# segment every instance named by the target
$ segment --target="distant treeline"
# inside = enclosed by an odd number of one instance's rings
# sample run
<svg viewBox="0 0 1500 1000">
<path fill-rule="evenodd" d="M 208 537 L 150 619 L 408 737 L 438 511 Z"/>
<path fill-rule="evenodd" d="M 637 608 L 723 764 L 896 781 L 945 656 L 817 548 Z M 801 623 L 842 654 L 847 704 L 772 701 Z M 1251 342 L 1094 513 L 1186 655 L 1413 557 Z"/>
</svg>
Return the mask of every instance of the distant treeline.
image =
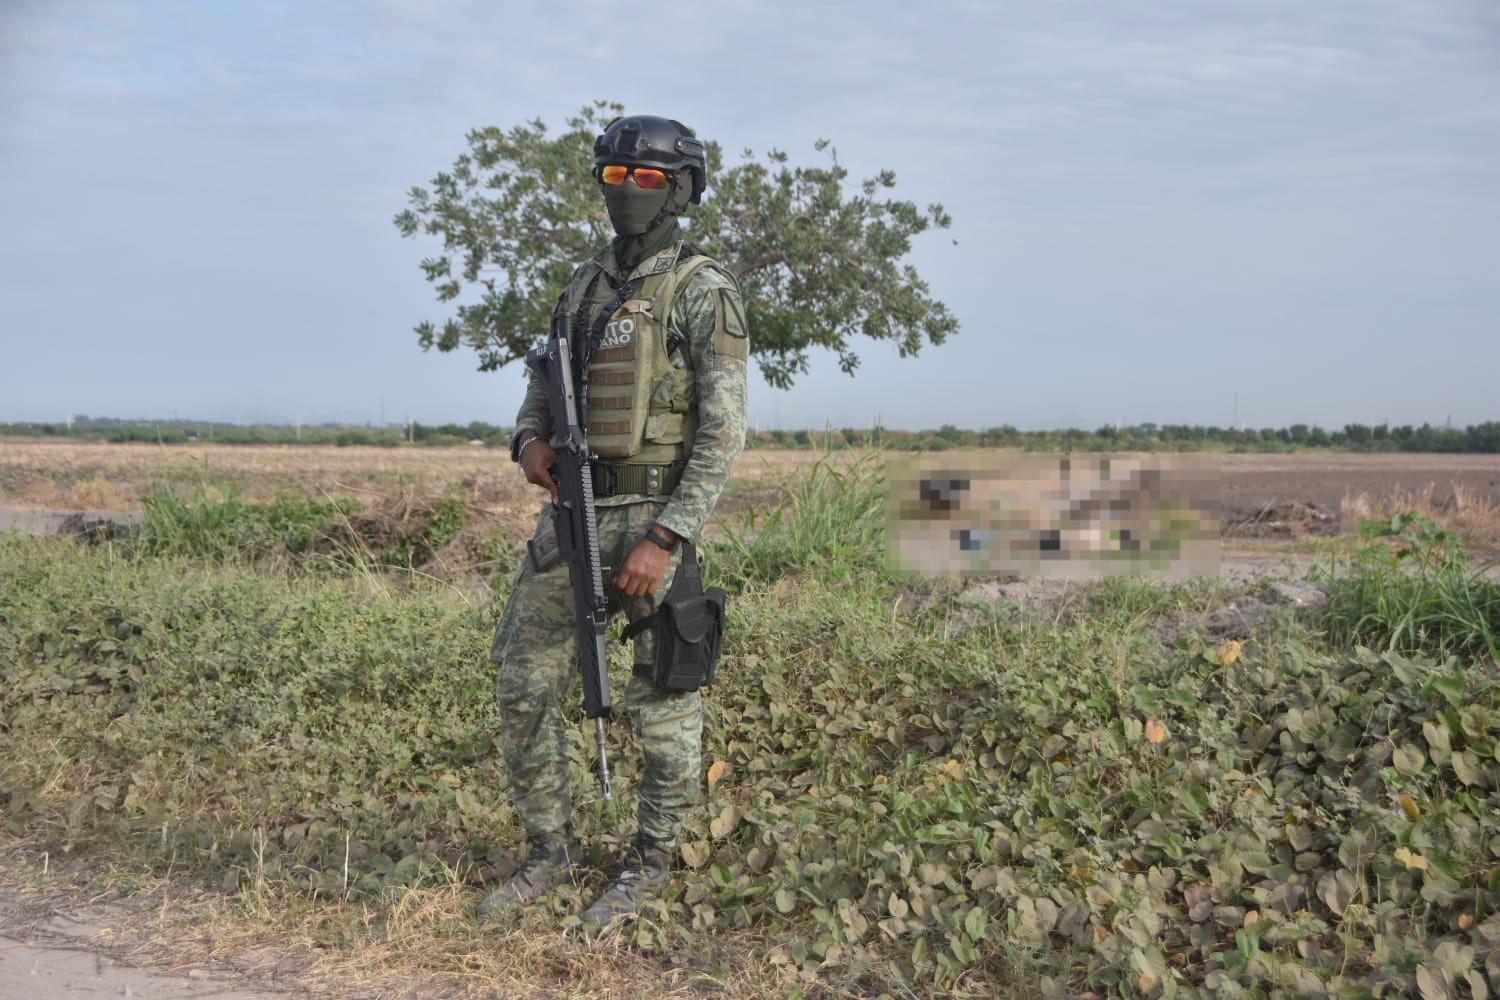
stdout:
<svg viewBox="0 0 1500 1000">
<path fill-rule="evenodd" d="M 1487 422 L 1461 429 L 1451 428 L 1351 424 L 1333 431 L 1301 423 L 1284 428 L 1236 429 L 1209 426 L 1144 423 L 1131 426 L 1106 426 L 1092 431 L 1075 429 L 1022 431 L 1008 425 L 981 430 L 965 430 L 947 424 L 937 430 L 903 431 L 881 428 L 872 429 L 774 430 L 751 432 L 749 447 L 782 448 L 817 448 L 879 444 L 895 450 L 941 450 L 955 448 L 1014 448 L 1038 451 L 1186 451 L 1209 450 L 1278 452 L 1317 448 L 1357 451 L 1500 452 L 1500 422 Z"/>
<path fill-rule="evenodd" d="M 1398 451 L 1500 453 L 1500 421 L 1455 428 L 1349 424 L 1332 431 L 1302 423 L 1283 428 L 1235 429 L 1210 426 L 1145 423 L 1088 430 L 1022 431 L 1007 425 L 972 431 L 945 424 L 936 430 L 907 431 L 890 429 L 752 430 L 747 441 L 750 448 L 822 448 L 879 445 L 896 450 L 935 450 L 996 447 L 1044 451 L 1184 451 L 1211 450 L 1276 452 L 1315 448 L 1357 451 Z M 299 444 L 390 446 L 448 446 L 478 443 L 493 447 L 507 447 L 512 428 L 482 422 L 372 426 L 328 423 L 312 425 L 244 424 L 182 420 L 125 420 L 79 416 L 70 423 L 0 423 L 0 436 L 173 444 L 210 441 L 232 444 Z"/>
<path fill-rule="evenodd" d="M 229 444 L 296 444 L 352 446 L 453 446 L 477 441 L 487 445 L 508 446 L 511 429 L 478 421 L 464 425 L 454 424 L 367 425 L 328 423 L 299 425 L 261 423 L 247 424 L 173 419 L 167 420 L 102 418 L 78 416 L 70 423 L 0 423 L 0 436 L 57 438 L 101 442 L 141 442 L 174 444 L 210 441 Z"/>
</svg>

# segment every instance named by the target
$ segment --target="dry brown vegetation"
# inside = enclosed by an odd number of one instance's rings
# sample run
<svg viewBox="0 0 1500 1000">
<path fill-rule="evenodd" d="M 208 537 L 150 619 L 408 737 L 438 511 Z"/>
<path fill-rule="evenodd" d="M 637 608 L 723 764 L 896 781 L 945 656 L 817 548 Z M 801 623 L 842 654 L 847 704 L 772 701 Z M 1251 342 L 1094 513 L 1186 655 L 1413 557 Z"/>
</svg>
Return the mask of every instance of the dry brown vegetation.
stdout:
<svg viewBox="0 0 1500 1000">
<path fill-rule="evenodd" d="M 378 911 L 332 899 L 310 900 L 253 878 L 234 896 L 115 862 L 70 859 L 62 867 L 36 853 L 16 850 L 0 867 L 0 886 L 7 908 L 6 934 L 13 939 L 56 948 L 81 949 L 163 973 L 205 975 L 209 998 L 221 988 L 283 990 L 335 1000 L 389 996 L 415 1000 L 465 1000 L 495 997 L 693 997 L 708 993 L 728 1000 L 786 994 L 815 978 L 766 960 L 770 945 L 756 932 L 724 933 L 713 977 L 701 970 L 697 955 L 646 955 L 618 935 L 596 940 L 558 928 L 550 912 L 483 926 L 471 918 L 474 889 L 457 876 L 441 887 L 397 888 Z M 58 933 L 59 917 L 70 932 Z"/>
<path fill-rule="evenodd" d="M 249 500 L 266 501 L 286 492 L 331 497 L 388 494 L 399 487 L 421 494 L 441 493 L 457 485 L 494 505 L 516 504 L 534 510 L 532 492 L 504 453 L 492 449 L 275 446 L 104 444 L 0 440 L 0 504 L 55 509 L 123 510 L 137 506 L 155 484 L 194 485 L 236 491 Z M 808 451 L 762 452 L 746 452 L 736 467 L 737 477 L 759 481 L 789 468 L 814 463 L 820 454 Z"/>
<path fill-rule="evenodd" d="M 502 453 L 491 449 L 109 444 L 24 440 L 0 440 L 0 505 L 36 509 L 126 510 L 136 508 L 154 485 L 164 485 L 234 492 L 248 500 L 264 502 L 287 493 L 326 498 L 385 498 L 402 491 L 423 497 L 458 492 L 484 512 L 512 526 L 529 524 L 538 505 L 533 492 Z M 1278 510 L 1310 510 L 1334 522 L 1362 512 L 1397 509 L 1404 498 L 1422 499 L 1423 509 L 1443 521 L 1493 535 L 1493 511 L 1500 507 L 1500 456 L 1452 454 L 1375 454 L 1308 452 L 1281 455 L 1228 453 L 1219 456 L 1226 520 L 1246 522 Z M 728 512 L 771 500 L 786 473 L 815 464 L 824 454 L 813 450 L 759 449 L 745 452 L 736 464 L 735 479 L 726 497 Z M 996 451 L 948 451 L 954 464 L 993 460 Z"/>
<path fill-rule="evenodd" d="M 1366 493 L 1347 495 L 1340 503 L 1340 515 L 1346 530 L 1353 530 L 1361 519 L 1376 517 L 1389 517 L 1399 512 L 1417 513 L 1451 529 L 1455 529 L 1471 539 L 1489 543 L 1500 543 L 1500 505 L 1493 496 L 1459 485 L 1453 487 L 1446 498 L 1437 493 L 1435 483 L 1419 490 L 1397 488 L 1383 495 L 1372 496 Z"/>
</svg>

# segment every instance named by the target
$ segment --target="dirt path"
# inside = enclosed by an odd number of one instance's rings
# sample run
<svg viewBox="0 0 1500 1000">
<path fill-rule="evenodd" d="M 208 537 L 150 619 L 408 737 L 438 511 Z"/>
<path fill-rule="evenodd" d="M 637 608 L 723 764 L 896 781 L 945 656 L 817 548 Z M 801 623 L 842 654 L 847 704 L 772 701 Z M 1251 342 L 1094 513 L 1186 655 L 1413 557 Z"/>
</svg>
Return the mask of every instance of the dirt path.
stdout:
<svg viewBox="0 0 1500 1000">
<path fill-rule="evenodd" d="M 0 890 L 0 1000 L 58 1000 L 95 997 L 138 997 L 156 1000 L 288 1000 L 301 992 L 269 991 L 248 982 L 244 976 L 223 970 L 166 970 L 132 962 L 117 925 L 124 912 L 119 906 L 23 896 L 10 890 Z"/>
<path fill-rule="evenodd" d="M 93 524 L 115 525 L 122 529 L 126 529 L 142 520 L 140 512 L 30 509 L 0 506 L 0 533 L 13 529 L 18 530 L 21 534 L 40 535 L 52 534 L 67 530 L 72 526 L 82 527 Z"/>
</svg>

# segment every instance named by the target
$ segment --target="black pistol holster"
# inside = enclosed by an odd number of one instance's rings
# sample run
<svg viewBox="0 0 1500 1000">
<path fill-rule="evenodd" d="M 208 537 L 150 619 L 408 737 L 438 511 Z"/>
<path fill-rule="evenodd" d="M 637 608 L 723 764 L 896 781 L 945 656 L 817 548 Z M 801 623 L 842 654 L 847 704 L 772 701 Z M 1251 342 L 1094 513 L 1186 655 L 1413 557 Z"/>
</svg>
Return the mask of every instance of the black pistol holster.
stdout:
<svg viewBox="0 0 1500 1000">
<path fill-rule="evenodd" d="M 674 691 L 693 691 L 712 682 L 725 623 L 726 592 L 721 588 L 703 589 L 695 548 L 691 542 L 682 541 L 683 555 L 671 586 L 653 613 L 629 625 L 621 635 L 621 643 L 632 639 L 649 628 L 653 630 L 655 641 L 655 663 L 635 665 L 635 673 L 650 680 L 660 689 Z"/>
</svg>

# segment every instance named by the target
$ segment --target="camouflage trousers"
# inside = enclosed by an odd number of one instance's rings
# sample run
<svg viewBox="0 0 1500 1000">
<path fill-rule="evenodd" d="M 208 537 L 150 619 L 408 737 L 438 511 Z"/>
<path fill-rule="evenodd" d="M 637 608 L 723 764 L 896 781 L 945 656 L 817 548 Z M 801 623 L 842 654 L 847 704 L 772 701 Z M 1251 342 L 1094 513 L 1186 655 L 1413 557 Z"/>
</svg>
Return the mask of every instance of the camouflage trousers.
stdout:
<svg viewBox="0 0 1500 1000">
<path fill-rule="evenodd" d="M 540 568 L 526 556 L 494 636 L 489 655 L 498 666 L 496 688 L 501 714 L 501 748 L 511 778 L 513 803 L 528 837 L 560 833 L 572 823 L 572 800 L 568 778 L 568 742 L 563 712 L 568 698 L 579 699 L 572 585 L 568 568 L 556 551 L 554 513 L 549 502 L 542 510 L 533 544 L 545 554 Z M 699 692 L 662 692 L 647 679 L 632 675 L 624 690 L 624 707 L 643 750 L 643 772 L 639 790 L 638 823 L 640 832 L 667 847 L 674 846 L 678 830 L 700 798 L 703 707 Z M 665 506 L 659 501 L 644 501 L 597 507 L 601 560 L 612 575 Z M 649 614 L 671 584 L 679 559 L 675 551 L 654 597 L 627 598 L 607 584 L 610 616 L 623 609 L 629 622 Z M 634 663 L 650 664 L 654 656 L 654 637 L 649 629 L 634 639 Z"/>
</svg>

